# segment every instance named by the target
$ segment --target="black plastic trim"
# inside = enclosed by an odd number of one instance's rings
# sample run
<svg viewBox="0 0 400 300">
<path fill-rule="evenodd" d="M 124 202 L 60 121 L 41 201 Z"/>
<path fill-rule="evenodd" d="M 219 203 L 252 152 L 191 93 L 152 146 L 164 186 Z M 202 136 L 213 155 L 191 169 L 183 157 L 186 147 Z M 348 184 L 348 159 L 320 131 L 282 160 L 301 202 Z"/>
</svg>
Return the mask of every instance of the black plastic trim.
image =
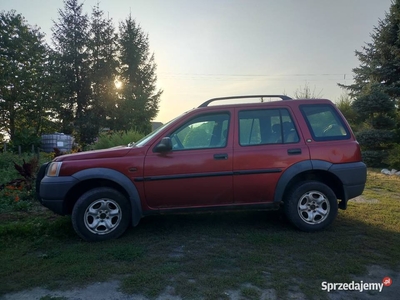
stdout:
<svg viewBox="0 0 400 300">
<path fill-rule="evenodd" d="M 344 185 L 348 186 L 352 186 L 356 185 L 365 184 L 367 176 L 367 170 L 366 165 L 362 162 L 358 162 L 356 163 L 334 164 L 328 170 L 337 176 L 337 177 L 341 179 Z"/>
<path fill-rule="evenodd" d="M 147 177 L 137 177 L 133 180 L 137 182 L 148 181 L 169 180 L 180 179 L 198 178 L 205 177 L 211 177 L 228 176 L 232 176 L 234 172 L 228 171 L 224 172 L 220 172 L 206 173 L 183 174 L 169 175 L 163 175 Z"/>
<path fill-rule="evenodd" d="M 285 171 L 280 178 L 275 189 L 274 202 L 279 202 L 283 200 L 283 195 L 290 180 L 300 173 L 313 170 L 323 170 L 331 173 L 340 179 L 343 185 L 344 195 L 344 199 L 342 199 L 340 208 L 346 209 L 348 200 L 362 194 L 365 186 L 367 170 L 366 165 L 362 162 L 335 164 L 329 162 L 318 160 L 307 160 L 294 164 Z"/>
<path fill-rule="evenodd" d="M 206 212 L 213 211 L 211 212 L 220 211 L 230 211 L 241 210 L 239 211 L 248 210 L 278 210 L 281 204 L 278 203 L 271 202 L 267 203 L 245 204 L 247 205 L 239 204 L 231 204 L 218 206 L 196 207 L 172 208 L 162 208 L 154 210 L 150 210 L 145 212 L 145 216 L 152 215 L 161 214 L 168 213 L 166 214 L 173 213 L 177 213 L 200 212 Z"/>
<path fill-rule="evenodd" d="M 279 179 L 275 189 L 274 200 L 274 202 L 282 202 L 284 193 L 286 190 L 287 185 L 292 178 L 301 173 L 306 171 L 313 170 L 312 165 L 310 160 L 306 160 L 297 163 L 285 170 Z"/>
<path fill-rule="evenodd" d="M 277 168 L 276 169 L 272 169 L 250 170 L 244 170 L 232 172 L 230 171 L 222 172 L 202 173 L 184 174 L 168 175 L 164 175 L 144 177 L 137 177 L 133 180 L 136 182 L 165 180 L 186 179 L 194 178 L 217 177 L 223 176 L 242 175 L 256 174 L 271 173 L 278 173 L 283 170 Z"/>
<path fill-rule="evenodd" d="M 44 177 L 46 173 L 48 165 L 51 163 L 49 162 L 45 162 L 47 163 L 42 164 L 37 174 L 35 184 L 36 191 L 36 195 L 37 199 L 41 202 L 40 191 L 40 187 L 41 181 Z"/>
<path fill-rule="evenodd" d="M 63 203 L 66 195 L 73 186 L 79 182 L 77 179 L 70 176 L 44 176 L 40 183 L 40 200 L 43 205 L 58 214 L 63 215 L 65 214 L 64 207 Z"/>
<path fill-rule="evenodd" d="M 41 180 L 40 189 L 40 196 L 42 204 L 58 214 L 65 215 L 65 198 L 68 192 L 77 184 L 85 180 L 102 179 L 110 180 L 119 185 L 128 193 L 132 211 L 132 225 L 136 226 L 139 222 L 142 216 L 142 208 L 138 192 L 132 181 L 125 175 L 115 170 L 104 168 L 90 168 L 78 172 L 71 176 L 58 176 L 52 177 L 46 176 Z"/>
<path fill-rule="evenodd" d="M 88 180 L 93 179 L 107 179 L 113 181 L 119 185 L 128 193 L 132 211 L 132 225 L 135 226 L 138 224 L 140 220 L 143 215 L 140 197 L 136 188 L 132 181 L 126 176 L 122 173 L 119 172 L 112 169 L 104 168 L 90 168 L 78 172 L 73 175 L 73 177 L 80 181 Z"/>
<path fill-rule="evenodd" d="M 276 169 L 268 169 L 252 170 L 248 170 L 234 171 L 233 174 L 236 175 L 242 175 L 257 174 L 274 173 L 278 173 L 282 172 L 282 169 L 278 168 L 274 168 Z"/>
</svg>

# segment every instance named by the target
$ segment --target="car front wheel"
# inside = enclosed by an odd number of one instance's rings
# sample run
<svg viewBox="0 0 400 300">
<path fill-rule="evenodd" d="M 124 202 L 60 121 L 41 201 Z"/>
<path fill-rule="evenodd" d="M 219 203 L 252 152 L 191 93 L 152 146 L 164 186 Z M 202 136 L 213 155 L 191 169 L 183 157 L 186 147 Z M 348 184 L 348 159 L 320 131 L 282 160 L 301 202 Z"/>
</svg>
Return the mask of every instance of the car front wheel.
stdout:
<svg viewBox="0 0 400 300">
<path fill-rule="evenodd" d="M 102 241 L 116 238 L 123 234 L 129 225 L 131 217 L 129 201 L 119 192 L 111 188 L 101 187 L 103 188 L 96 188 L 88 191 L 81 196 L 76 203 L 72 212 L 72 223 L 75 230 L 80 237 L 87 241 Z"/>
<path fill-rule="evenodd" d="M 338 205 L 336 195 L 329 186 L 317 181 L 309 181 L 305 182 L 302 182 L 296 185 L 288 192 L 284 202 L 284 208 L 287 218 L 297 227 L 301 230 L 310 232 L 320 230 L 330 225 L 336 217 L 338 209 Z"/>
</svg>

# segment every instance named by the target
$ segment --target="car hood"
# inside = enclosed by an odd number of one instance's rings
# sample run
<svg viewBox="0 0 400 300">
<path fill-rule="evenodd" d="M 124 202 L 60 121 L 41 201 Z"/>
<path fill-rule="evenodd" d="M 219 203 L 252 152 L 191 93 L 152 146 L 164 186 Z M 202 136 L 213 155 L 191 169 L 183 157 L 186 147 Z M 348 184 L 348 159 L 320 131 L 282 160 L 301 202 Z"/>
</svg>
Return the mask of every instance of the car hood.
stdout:
<svg viewBox="0 0 400 300">
<path fill-rule="evenodd" d="M 63 155 L 55 158 L 54 161 L 67 161 L 78 160 L 97 159 L 106 158 L 121 157 L 127 155 L 132 148 L 133 147 L 121 146 L 117 146 L 119 147 L 115 147 L 107 149 L 88 151 L 80 152 L 72 154 Z"/>
</svg>

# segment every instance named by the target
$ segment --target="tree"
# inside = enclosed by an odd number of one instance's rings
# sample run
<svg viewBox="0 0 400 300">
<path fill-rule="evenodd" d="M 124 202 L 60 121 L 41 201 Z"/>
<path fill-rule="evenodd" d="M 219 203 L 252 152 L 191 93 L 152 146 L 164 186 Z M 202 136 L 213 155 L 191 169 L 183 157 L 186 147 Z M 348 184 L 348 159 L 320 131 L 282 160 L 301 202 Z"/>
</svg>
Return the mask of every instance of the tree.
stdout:
<svg viewBox="0 0 400 300">
<path fill-rule="evenodd" d="M 360 126 L 361 126 L 362 121 L 359 117 L 359 116 L 356 112 L 353 107 L 353 101 L 349 94 L 347 93 L 342 93 L 336 103 L 336 104 L 338 108 L 352 127 L 353 131 L 358 131 Z"/>
<path fill-rule="evenodd" d="M 125 130 L 133 129 L 145 133 L 151 131 L 151 126 L 150 121 L 158 114 L 158 106 L 162 90 L 157 90 L 156 85 L 157 76 L 156 75 L 156 65 L 154 59 L 154 54 L 150 54 L 148 36 L 144 34 L 140 26 L 133 20 L 131 14 L 127 19 L 120 23 L 119 49 L 120 55 L 121 71 L 121 81 L 123 85 L 121 93 L 121 98 L 118 104 L 118 110 L 119 122 L 116 129 Z"/>
<path fill-rule="evenodd" d="M 88 16 L 82 12 L 82 4 L 78 4 L 78 0 L 64 0 L 64 10 L 59 9 L 59 17 L 58 22 L 55 22 L 53 28 L 53 42 L 55 46 L 55 50 L 58 54 L 57 59 L 57 63 L 60 68 L 60 73 L 65 83 L 64 87 L 65 102 L 61 105 L 63 109 L 60 113 L 63 125 L 72 124 L 75 131 L 78 142 L 85 144 L 91 142 L 96 135 L 90 130 L 91 116 L 88 112 L 90 108 L 91 83 L 89 79 L 88 44 L 88 33 L 89 25 Z"/>
<path fill-rule="evenodd" d="M 387 151 L 391 148 L 395 138 L 393 129 L 395 128 L 397 115 L 396 108 L 399 109 L 400 89 L 400 37 L 398 33 L 400 26 L 400 0 L 396 0 L 391 5 L 390 12 L 386 14 L 384 19 L 379 21 L 378 26 L 374 27 L 373 33 L 371 34 L 372 42 L 366 44 L 361 51 L 356 51 L 355 54 L 358 58 L 360 62 L 360 66 L 353 69 L 354 75 L 354 83 L 350 85 L 338 85 L 348 90 L 349 94 L 354 100 L 352 106 L 362 120 L 369 126 L 356 135 L 362 147 L 364 159 L 369 166 L 381 166 L 384 159 L 387 155 Z"/>
<path fill-rule="evenodd" d="M 314 99 L 321 98 L 322 96 L 322 90 L 318 93 L 316 93 L 316 86 L 312 91 L 308 83 L 306 82 L 304 86 L 305 87 L 299 87 L 294 93 L 295 98 L 300 99 Z"/>
<path fill-rule="evenodd" d="M 90 33 L 88 46 L 90 70 L 91 88 L 91 98 L 90 102 L 91 108 L 90 112 L 94 117 L 92 125 L 97 133 L 100 127 L 106 127 L 113 128 L 116 118 L 115 114 L 117 99 L 117 89 L 115 83 L 118 77 L 118 73 L 117 69 L 119 65 L 117 53 L 117 41 L 118 37 L 115 31 L 111 18 L 105 19 L 98 3 L 92 10 L 90 29 Z"/>
<path fill-rule="evenodd" d="M 44 35 L 35 27 L 31 27 L 22 16 L 14 11 L 0 13 L 0 113 L 1 117 L 0 124 L 0 131 L 6 131 L 12 140 L 15 138 L 17 133 L 26 127 L 31 127 L 35 130 L 30 131 L 34 135 L 38 135 L 42 127 L 42 119 L 46 117 L 46 108 L 43 104 L 46 100 L 46 80 L 49 76 L 46 67 L 48 59 L 47 53 L 47 48 L 44 42 Z"/>
</svg>

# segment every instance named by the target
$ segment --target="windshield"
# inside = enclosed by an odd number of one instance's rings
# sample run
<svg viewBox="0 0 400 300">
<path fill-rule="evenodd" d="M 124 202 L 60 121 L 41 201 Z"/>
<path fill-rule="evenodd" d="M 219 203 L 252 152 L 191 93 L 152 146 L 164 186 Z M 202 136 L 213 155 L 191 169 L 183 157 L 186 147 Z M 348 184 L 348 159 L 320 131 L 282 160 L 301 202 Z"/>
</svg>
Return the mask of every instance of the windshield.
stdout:
<svg viewBox="0 0 400 300">
<path fill-rule="evenodd" d="M 129 147 L 138 146 L 144 146 L 148 141 L 152 139 L 152 137 L 169 125 L 171 123 L 177 119 L 178 117 L 171 120 L 165 124 L 161 126 L 152 132 L 135 143 L 131 143 L 128 145 Z"/>
</svg>

